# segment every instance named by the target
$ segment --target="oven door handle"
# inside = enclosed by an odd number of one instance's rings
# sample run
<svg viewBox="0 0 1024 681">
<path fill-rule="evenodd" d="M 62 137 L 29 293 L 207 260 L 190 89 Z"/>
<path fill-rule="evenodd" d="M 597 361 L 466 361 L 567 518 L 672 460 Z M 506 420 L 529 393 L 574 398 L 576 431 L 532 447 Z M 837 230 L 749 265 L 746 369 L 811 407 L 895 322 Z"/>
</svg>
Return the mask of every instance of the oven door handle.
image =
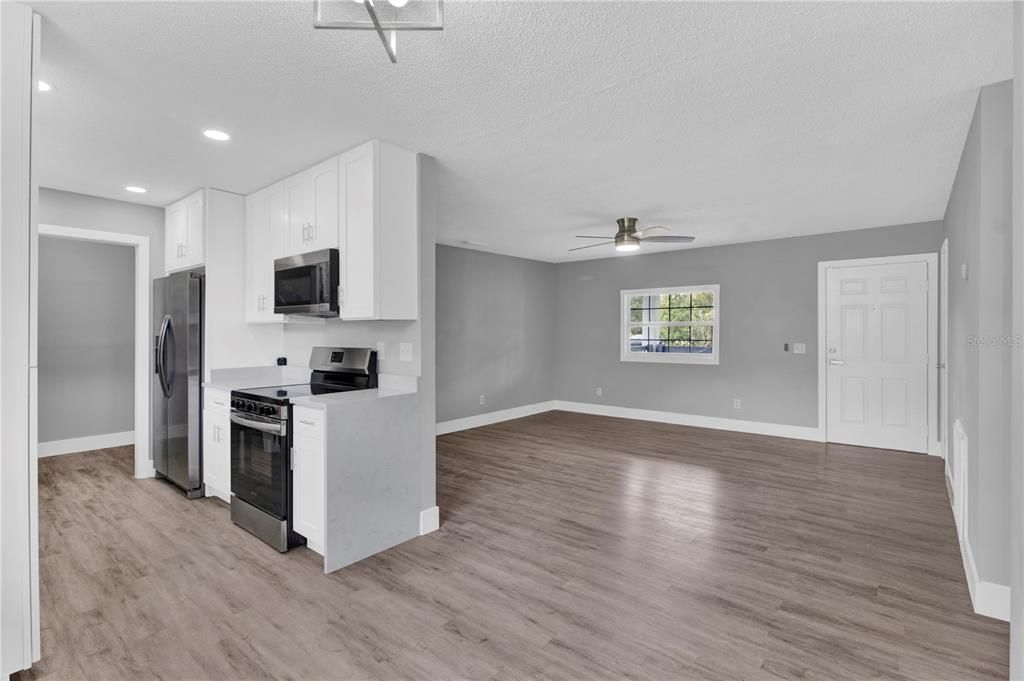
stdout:
<svg viewBox="0 0 1024 681">
<path fill-rule="evenodd" d="M 254 429 L 268 433 L 283 436 L 287 433 L 287 427 L 286 423 L 275 424 L 266 422 L 250 420 L 234 413 L 231 413 L 230 418 L 231 422 L 240 426 Z"/>
</svg>

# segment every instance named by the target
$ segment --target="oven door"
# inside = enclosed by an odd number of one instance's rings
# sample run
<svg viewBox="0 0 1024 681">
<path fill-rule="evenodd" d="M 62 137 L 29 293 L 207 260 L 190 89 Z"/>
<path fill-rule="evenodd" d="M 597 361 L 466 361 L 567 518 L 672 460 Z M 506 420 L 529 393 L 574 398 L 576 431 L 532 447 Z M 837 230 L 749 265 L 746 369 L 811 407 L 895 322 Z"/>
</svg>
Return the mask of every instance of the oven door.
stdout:
<svg viewBox="0 0 1024 681">
<path fill-rule="evenodd" d="M 231 411 L 231 486 L 233 494 L 248 503 L 281 520 L 287 517 L 287 492 L 289 468 L 287 422 L 265 419 L 249 414 Z"/>
<path fill-rule="evenodd" d="M 338 317 L 339 253 L 337 248 L 324 250 L 275 260 L 274 287 L 274 312 L 280 314 L 305 315 L 323 317 Z"/>
</svg>

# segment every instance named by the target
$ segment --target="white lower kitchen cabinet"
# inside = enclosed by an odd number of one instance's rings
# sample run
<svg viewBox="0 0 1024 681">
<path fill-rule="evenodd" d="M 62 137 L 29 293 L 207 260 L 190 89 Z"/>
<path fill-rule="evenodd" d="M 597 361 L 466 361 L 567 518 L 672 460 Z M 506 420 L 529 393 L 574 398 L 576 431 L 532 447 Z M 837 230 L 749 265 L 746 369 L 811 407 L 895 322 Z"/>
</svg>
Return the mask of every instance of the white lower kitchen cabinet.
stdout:
<svg viewBox="0 0 1024 681">
<path fill-rule="evenodd" d="M 230 392 L 206 387 L 204 395 L 203 425 L 203 479 L 206 496 L 215 496 L 229 503 L 231 491 L 230 474 L 230 445 L 231 439 L 230 416 Z"/>
<path fill-rule="evenodd" d="M 293 476 L 293 530 L 307 539 L 307 547 L 323 556 L 324 498 L 324 485 L 325 415 L 324 410 L 294 405 L 292 417 L 293 443 L 291 456 Z"/>
</svg>

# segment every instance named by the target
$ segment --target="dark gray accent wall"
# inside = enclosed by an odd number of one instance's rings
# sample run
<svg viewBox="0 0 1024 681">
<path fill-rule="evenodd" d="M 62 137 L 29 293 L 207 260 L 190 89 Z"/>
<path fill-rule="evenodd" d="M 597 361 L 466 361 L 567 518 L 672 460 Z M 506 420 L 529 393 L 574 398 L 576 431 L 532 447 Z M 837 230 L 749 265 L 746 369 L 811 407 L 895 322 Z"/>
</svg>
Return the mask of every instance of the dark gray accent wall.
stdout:
<svg viewBox="0 0 1024 681">
<path fill-rule="evenodd" d="M 134 430 L 134 251 L 132 247 L 39 237 L 39 371 L 39 441 L 46 442 Z"/>
<path fill-rule="evenodd" d="M 555 330 L 556 354 L 553 395 L 554 399 L 809 427 L 818 426 L 817 363 L 817 262 L 832 260 L 936 252 L 943 238 L 940 222 L 898 226 L 561 264 L 556 267 L 555 304 L 558 309 Z M 720 285 L 720 365 L 652 364 L 619 361 L 620 291 L 625 289 L 714 284 Z M 784 343 L 806 343 L 807 354 L 798 355 L 782 350 Z M 736 398 L 741 399 L 741 410 L 732 406 Z M 603 397 L 596 397 L 597 386 L 603 389 Z"/>
<path fill-rule="evenodd" d="M 555 316 L 565 311 L 555 311 L 555 264 L 438 245 L 436 250 L 437 418 L 439 422 L 545 401 L 552 399 L 553 362 L 556 348 Z M 485 395 L 486 405 L 480 405 L 480 394 Z"/>
<path fill-rule="evenodd" d="M 1012 82 L 982 87 L 952 189 L 944 221 L 950 256 L 950 344 L 948 357 L 950 390 L 950 423 L 960 420 L 968 438 L 968 535 L 980 579 L 1009 585 L 1010 418 L 1012 346 L 999 340 L 1012 335 L 1011 284 L 1012 263 L 1011 232 Z M 967 279 L 962 277 L 962 266 L 966 265 Z M 951 452 L 951 465 L 956 465 Z"/>
</svg>

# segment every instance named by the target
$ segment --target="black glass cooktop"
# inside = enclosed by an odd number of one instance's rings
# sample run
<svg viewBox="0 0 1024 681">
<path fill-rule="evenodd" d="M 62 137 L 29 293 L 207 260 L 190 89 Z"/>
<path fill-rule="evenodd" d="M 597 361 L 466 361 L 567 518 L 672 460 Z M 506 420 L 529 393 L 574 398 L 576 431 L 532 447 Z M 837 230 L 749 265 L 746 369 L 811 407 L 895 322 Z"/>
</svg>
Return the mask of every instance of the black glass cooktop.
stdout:
<svg viewBox="0 0 1024 681">
<path fill-rule="evenodd" d="M 353 386 L 306 383 L 289 385 L 239 389 L 232 391 L 232 396 L 264 401 L 279 404 L 285 404 L 296 398 L 356 390 L 360 388 Z"/>
</svg>

